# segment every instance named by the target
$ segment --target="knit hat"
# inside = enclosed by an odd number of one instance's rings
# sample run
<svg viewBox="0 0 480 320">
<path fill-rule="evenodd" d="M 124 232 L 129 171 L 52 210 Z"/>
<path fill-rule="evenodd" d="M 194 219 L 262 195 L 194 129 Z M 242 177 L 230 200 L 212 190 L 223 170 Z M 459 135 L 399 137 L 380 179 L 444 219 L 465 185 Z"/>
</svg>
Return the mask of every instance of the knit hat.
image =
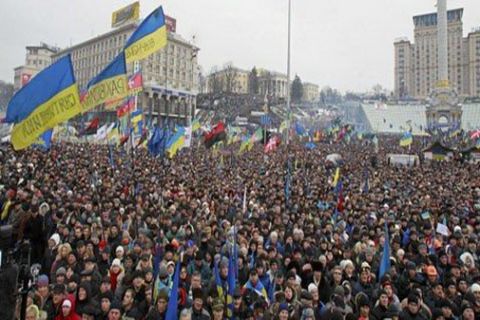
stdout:
<svg viewBox="0 0 480 320">
<path fill-rule="evenodd" d="M 44 274 L 43 274 L 39 276 L 37 280 L 37 286 L 40 287 L 48 286 L 49 282 L 48 276 Z"/>
<path fill-rule="evenodd" d="M 72 306 L 72 304 L 70 300 L 66 299 L 65 299 L 62 304 L 62 308 L 63 306 L 67 306 L 71 308 Z"/>
</svg>

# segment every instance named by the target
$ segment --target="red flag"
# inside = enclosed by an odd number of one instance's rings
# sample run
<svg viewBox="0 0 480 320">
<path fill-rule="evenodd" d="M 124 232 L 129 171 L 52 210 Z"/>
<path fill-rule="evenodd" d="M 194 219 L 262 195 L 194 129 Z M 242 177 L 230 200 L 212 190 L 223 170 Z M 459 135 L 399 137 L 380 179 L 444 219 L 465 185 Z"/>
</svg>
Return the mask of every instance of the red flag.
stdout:
<svg viewBox="0 0 480 320">
<path fill-rule="evenodd" d="M 207 148 L 208 148 L 212 147 L 215 143 L 222 140 L 226 138 L 225 127 L 224 123 L 220 121 L 214 126 L 210 132 L 206 133 L 204 137 L 205 139 L 205 144 Z"/>
<path fill-rule="evenodd" d="M 97 117 L 93 119 L 85 129 L 82 134 L 85 135 L 91 135 L 96 133 L 99 126 L 99 118 Z"/>
<path fill-rule="evenodd" d="M 343 212 L 344 210 L 344 204 L 343 189 L 342 187 L 339 192 L 337 203 L 337 209 L 339 212 Z"/>
<path fill-rule="evenodd" d="M 478 130 L 473 131 L 470 136 L 471 139 L 474 140 L 480 137 L 480 129 L 476 129 Z"/>
<path fill-rule="evenodd" d="M 130 113 L 134 108 L 134 98 L 130 98 L 121 106 L 117 110 L 117 117 L 120 118 Z"/>
<path fill-rule="evenodd" d="M 131 135 L 125 135 L 121 137 L 120 141 L 120 145 L 122 146 L 129 140 L 130 136 Z"/>
<path fill-rule="evenodd" d="M 130 92 L 130 94 L 135 94 L 143 90 L 143 80 L 142 73 L 140 72 L 138 72 L 134 74 L 129 78 L 128 85 Z"/>
<path fill-rule="evenodd" d="M 280 143 L 280 139 L 276 136 L 275 136 L 271 138 L 265 146 L 264 148 L 264 152 L 267 153 L 268 153 L 275 150 Z"/>
</svg>

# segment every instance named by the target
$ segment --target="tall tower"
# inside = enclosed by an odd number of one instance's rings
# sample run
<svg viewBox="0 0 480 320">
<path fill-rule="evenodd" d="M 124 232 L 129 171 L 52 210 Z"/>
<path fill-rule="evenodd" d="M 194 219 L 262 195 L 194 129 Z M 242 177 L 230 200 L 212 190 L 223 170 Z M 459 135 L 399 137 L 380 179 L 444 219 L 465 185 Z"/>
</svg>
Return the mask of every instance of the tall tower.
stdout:
<svg viewBox="0 0 480 320">
<path fill-rule="evenodd" d="M 453 88 L 449 83 L 448 76 L 448 32 L 447 25 L 448 21 L 447 10 L 447 0 L 437 0 L 437 54 L 438 74 L 436 87 L 431 92 L 426 110 L 427 126 L 428 130 L 433 133 L 439 130 L 446 130 L 454 128 L 460 128 L 462 112 L 460 102 L 457 94 Z"/>
</svg>

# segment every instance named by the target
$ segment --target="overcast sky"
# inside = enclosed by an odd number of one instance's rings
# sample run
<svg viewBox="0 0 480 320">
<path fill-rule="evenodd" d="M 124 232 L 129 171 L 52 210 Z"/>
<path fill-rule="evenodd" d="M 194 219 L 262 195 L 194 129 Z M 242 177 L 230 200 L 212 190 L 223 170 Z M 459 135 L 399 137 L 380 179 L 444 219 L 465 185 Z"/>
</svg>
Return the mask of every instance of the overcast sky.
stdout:
<svg viewBox="0 0 480 320">
<path fill-rule="evenodd" d="M 435 11 L 435 0 L 292 0 L 292 74 L 298 73 L 302 80 L 317 83 L 322 87 L 328 85 L 341 90 L 364 91 L 379 83 L 388 88 L 393 88 L 393 43 L 396 38 L 406 36 L 413 39 L 413 15 Z M 177 19 L 177 32 L 189 40 L 195 34 L 197 44 L 201 49 L 199 57 L 203 69 L 207 72 L 215 65 L 221 66 L 231 60 L 236 66 L 247 69 L 257 66 L 286 73 L 287 23 L 288 0 L 141 0 L 141 15 L 145 16 L 158 5 L 163 4 L 165 13 Z M 0 0 L 0 7 L 0 79 L 13 83 L 13 68 L 24 63 L 26 45 L 35 45 L 42 41 L 54 45 L 64 47 L 81 42 L 110 29 L 111 12 L 134 1 L 128 0 Z M 449 0 L 448 9 L 464 7 L 464 35 L 474 27 L 480 26 L 480 0 Z"/>
</svg>

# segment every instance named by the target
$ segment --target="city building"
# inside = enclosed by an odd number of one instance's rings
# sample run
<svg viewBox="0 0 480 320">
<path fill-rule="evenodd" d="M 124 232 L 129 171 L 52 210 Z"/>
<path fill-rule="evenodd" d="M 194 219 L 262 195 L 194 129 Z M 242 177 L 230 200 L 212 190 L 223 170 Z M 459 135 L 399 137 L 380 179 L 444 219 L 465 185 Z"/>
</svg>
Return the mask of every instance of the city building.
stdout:
<svg viewBox="0 0 480 320">
<path fill-rule="evenodd" d="M 469 89 L 470 96 L 480 97 L 480 27 L 470 33 L 465 41 L 467 50 L 465 56 L 466 65 L 468 66 L 468 76 L 467 81 Z"/>
<path fill-rule="evenodd" d="M 394 93 L 397 98 L 403 99 L 408 98 L 425 99 L 436 85 L 438 78 L 437 55 L 437 12 L 413 16 L 414 28 L 414 43 L 410 42 L 408 39 L 402 38 L 395 41 L 394 46 L 395 67 L 394 72 Z M 467 97 L 478 96 L 479 92 L 477 72 L 476 67 L 478 63 L 480 45 L 476 43 L 479 38 L 478 31 L 470 33 L 467 37 L 463 38 L 463 8 L 448 11 L 448 70 L 449 84 L 460 96 Z"/>
<path fill-rule="evenodd" d="M 199 48 L 176 33 L 176 30 L 167 24 L 168 34 L 167 46 L 158 52 L 141 61 L 139 67 L 143 77 L 143 92 L 139 95 L 137 107 L 143 110 L 146 118 L 173 119 L 175 123 L 186 124 L 195 113 L 195 98 L 198 91 L 198 55 Z M 138 26 L 138 22 L 133 22 L 121 26 L 98 36 L 60 51 L 54 55 L 54 60 L 71 53 L 74 71 L 80 90 L 84 89 L 89 81 L 106 67 L 110 61 L 120 53 L 129 37 Z M 131 76 L 134 72 L 134 64 L 127 64 L 127 74 Z M 174 20 L 168 16 L 169 21 Z M 99 110 L 106 111 L 100 107 Z"/>
<path fill-rule="evenodd" d="M 25 64 L 14 69 L 14 90 L 17 91 L 39 72 L 51 64 L 52 60 L 52 56 L 60 50 L 55 47 L 42 43 L 38 46 L 26 46 L 26 53 Z"/>
<path fill-rule="evenodd" d="M 228 65 L 221 70 L 215 71 L 209 74 L 207 78 L 207 92 L 212 93 L 223 92 L 241 94 L 247 94 L 249 89 L 249 76 L 250 72 L 230 65 Z"/>
<path fill-rule="evenodd" d="M 319 86 L 315 84 L 306 82 L 304 83 L 303 84 L 303 100 L 306 102 L 313 102 L 318 101 L 319 97 Z"/>
<path fill-rule="evenodd" d="M 266 95 L 271 98 L 282 99 L 286 99 L 287 95 L 287 91 L 288 81 L 286 75 L 278 72 L 262 69 L 258 69 L 258 73 L 259 93 L 262 95 Z"/>
</svg>

